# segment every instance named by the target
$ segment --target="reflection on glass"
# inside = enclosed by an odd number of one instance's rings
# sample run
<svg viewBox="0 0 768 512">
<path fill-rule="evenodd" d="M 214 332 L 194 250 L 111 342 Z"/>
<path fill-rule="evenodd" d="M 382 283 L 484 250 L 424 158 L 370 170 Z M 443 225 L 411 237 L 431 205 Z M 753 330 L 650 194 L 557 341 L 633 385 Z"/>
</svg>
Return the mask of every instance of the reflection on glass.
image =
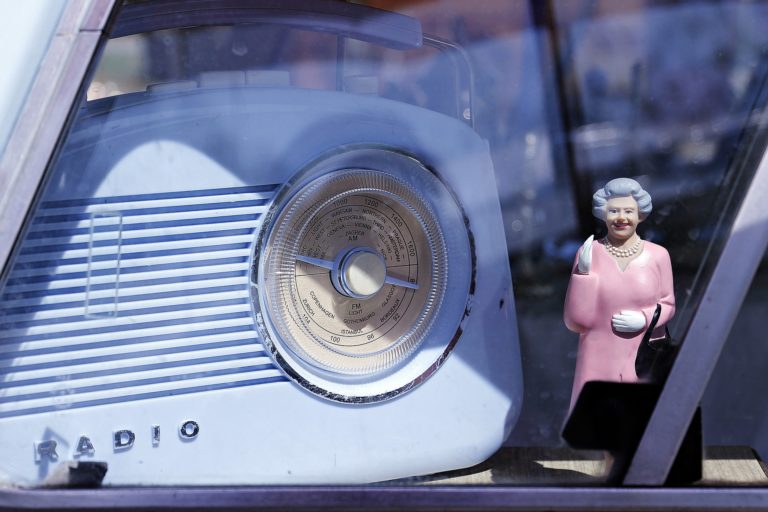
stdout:
<svg viewBox="0 0 768 512">
<path fill-rule="evenodd" d="M 569 404 L 579 341 L 562 324 L 562 309 L 574 253 L 600 223 L 591 217 L 592 191 L 615 177 L 631 176 L 654 196 L 654 214 L 637 229 L 643 239 L 668 248 L 675 277 L 678 312 L 670 327 L 674 334 L 685 333 L 738 203 L 739 195 L 752 171 L 743 157 L 754 130 L 764 125 L 762 88 L 766 77 L 768 6 L 761 2 L 554 1 L 550 2 L 371 0 L 358 3 L 405 14 L 421 21 L 424 33 L 459 46 L 472 66 L 473 95 L 456 70 L 456 55 L 428 45 L 403 51 L 329 34 L 263 24 L 193 27 L 152 32 L 110 40 L 89 89 L 85 111 L 119 119 L 121 109 L 147 90 L 147 102 L 161 103 L 172 94 L 205 88 L 235 91 L 220 96 L 225 112 L 247 118 L 241 90 L 260 87 L 310 91 L 338 91 L 366 98 L 378 97 L 419 109 L 420 115 L 442 115 L 472 127 L 487 144 L 504 223 L 503 230 L 512 273 L 523 364 L 524 394 L 521 413 L 501 453 L 474 470 L 474 481 L 447 475 L 424 478 L 452 483 L 601 483 L 604 470 L 602 454 L 576 453 L 564 447 L 560 432 Z M 123 237 L 125 211 L 141 209 L 137 201 L 152 201 L 152 208 L 200 209 L 202 216 L 214 216 L 220 207 L 235 208 L 230 229 L 218 226 L 198 242 L 183 244 L 180 239 L 198 228 L 185 227 L 175 248 L 184 259 L 161 263 L 192 268 L 238 263 L 243 267 L 219 269 L 221 301 L 242 300 L 230 294 L 235 272 L 247 271 L 249 254 L 241 248 L 254 235 L 257 217 L 268 214 L 265 205 L 306 154 L 304 144 L 282 144 L 277 138 L 258 147 L 264 156 L 287 155 L 270 171 L 274 184 L 208 196 L 140 197 L 107 209 L 84 203 L 42 203 L 51 215 L 89 215 L 98 220 L 76 226 L 79 246 L 56 248 L 82 260 L 72 271 L 83 273 L 89 314 L 105 322 L 113 318 L 116 289 L 106 289 L 99 280 L 107 260 L 118 269 L 120 287 L 131 284 L 129 251 Z M 233 188 L 240 182 L 228 169 L 256 169 L 261 163 L 231 151 L 212 161 L 199 148 L 220 148 L 237 141 L 247 146 L 260 126 L 245 123 L 224 127 L 214 123 L 214 135 L 193 139 L 176 160 L 163 162 L 156 180 L 192 189 L 212 175 Z M 233 325 L 223 358 L 243 353 L 269 383 L 284 379 L 264 353 L 237 352 L 246 340 Z M 477 148 L 456 145 L 453 160 L 478 191 L 462 191 L 483 204 L 483 167 L 463 158 Z M 151 168 L 176 142 L 161 140 L 138 146 L 134 161 Z M 168 121 L 160 108 L 145 119 L 132 120 L 137 138 Z M 138 196 L 142 186 L 126 171 L 109 184 Z M 342 128 L 322 123 L 295 137 L 315 141 Z M 111 159 L 110 134 L 101 134 L 96 158 Z M 20 255 L 32 261 L 24 276 L 44 274 L 42 258 Z M 714 411 L 729 397 L 711 390 L 707 400 Z M 118 250 L 99 248 L 97 241 L 120 240 Z M 203 285 L 190 278 L 185 284 L 193 298 Z M 490 322 L 482 327 L 484 336 L 495 336 L 498 327 Z M 189 111 L 189 127 L 208 122 Z M 295 103 L 297 117 L 306 116 L 307 103 Z M 168 267 L 160 278 L 174 280 L 177 269 Z M 737 438 L 718 433 L 711 440 L 731 442 Z M 243 313 L 228 301 L 226 316 Z M 748 320 L 740 325 L 752 335 L 757 327 Z M 230 382 L 221 369 L 216 385 Z M 503 298 L 498 301 L 499 310 L 511 307 Z M 50 186 L 72 186 L 63 179 Z M 212 322 L 232 319 L 209 315 Z M 42 234 L 38 245 L 46 247 L 46 234 Z M 163 308 L 177 307 L 169 297 Z M 86 132 L 89 117 L 80 119 Z M 93 192 L 83 185 L 83 197 Z"/>
</svg>

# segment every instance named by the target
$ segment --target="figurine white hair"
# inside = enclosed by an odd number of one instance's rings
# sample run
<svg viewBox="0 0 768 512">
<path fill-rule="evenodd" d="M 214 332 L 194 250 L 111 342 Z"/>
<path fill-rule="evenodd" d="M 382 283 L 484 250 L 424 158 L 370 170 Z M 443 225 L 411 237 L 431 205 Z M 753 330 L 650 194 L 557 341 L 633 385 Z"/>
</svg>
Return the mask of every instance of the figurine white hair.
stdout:
<svg viewBox="0 0 768 512">
<path fill-rule="evenodd" d="M 593 196 L 593 215 L 599 219 L 605 221 L 606 217 L 606 207 L 608 200 L 614 197 L 625 197 L 630 196 L 634 198 L 638 205 L 638 214 L 641 221 L 645 219 L 652 211 L 652 200 L 650 194 L 642 188 L 638 182 L 630 178 L 617 178 L 606 183 L 604 187 L 596 191 Z"/>
</svg>

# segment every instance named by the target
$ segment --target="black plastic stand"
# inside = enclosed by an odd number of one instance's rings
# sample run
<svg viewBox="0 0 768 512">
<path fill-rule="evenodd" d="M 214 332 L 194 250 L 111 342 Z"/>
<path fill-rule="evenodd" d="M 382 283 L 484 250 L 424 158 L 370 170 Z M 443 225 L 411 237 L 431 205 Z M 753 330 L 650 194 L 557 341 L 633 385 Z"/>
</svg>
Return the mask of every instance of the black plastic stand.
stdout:
<svg viewBox="0 0 768 512">
<path fill-rule="evenodd" d="M 562 436 L 575 449 L 607 450 L 614 459 L 609 472 L 607 483 L 613 485 L 622 484 L 662 389 L 661 385 L 646 383 L 625 383 L 592 381 L 585 384 L 565 425 Z M 665 483 L 668 486 L 688 485 L 702 478 L 702 465 L 703 453 L 700 407 L 694 416 Z"/>
</svg>

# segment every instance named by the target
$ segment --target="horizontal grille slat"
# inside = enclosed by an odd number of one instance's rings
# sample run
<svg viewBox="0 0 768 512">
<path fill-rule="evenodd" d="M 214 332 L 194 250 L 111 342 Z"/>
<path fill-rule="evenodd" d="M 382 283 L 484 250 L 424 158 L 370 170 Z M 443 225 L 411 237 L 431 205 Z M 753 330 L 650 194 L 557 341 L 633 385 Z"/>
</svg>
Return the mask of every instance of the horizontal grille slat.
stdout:
<svg viewBox="0 0 768 512">
<path fill-rule="evenodd" d="M 182 265 L 172 266 L 172 268 L 154 267 L 158 270 L 144 268 L 141 272 L 132 272 L 120 273 L 119 280 L 120 286 L 126 285 L 135 282 L 145 283 L 164 278 L 171 278 L 207 276 L 217 273 L 230 272 L 241 272 L 247 269 L 247 262 L 241 258 L 235 262 L 227 261 L 212 265 L 205 265 L 206 262 L 199 262 L 200 265 L 191 264 L 187 266 Z M 64 276 L 60 279 L 53 278 L 46 281 L 31 279 L 27 282 L 20 282 L 9 279 L 9 283 L 6 289 L 6 293 L 20 293 L 39 290 L 46 290 L 67 289 L 84 285 L 84 281 L 89 276 L 85 275 L 77 277 Z M 91 285 L 104 285 L 101 289 L 110 289 L 115 282 L 116 272 L 105 276 L 95 275 L 89 279 Z M 178 271 L 182 268 L 184 269 L 183 274 Z"/>
<path fill-rule="evenodd" d="M 119 245 L 131 245 L 160 242 L 172 240 L 193 240 L 210 237 L 221 237 L 231 235 L 252 234 L 259 217 L 257 213 L 247 219 L 232 220 L 227 219 L 218 225 L 208 219 L 198 223 L 164 227 L 147 227 L 133 231 L 126 229 L 116 229 L 112 231 L 78 234 L 74 235 L 36 239 L 27 239 L 21 254 L 58 252 L 63 249 L 88 248 L 91 243 L 93 247 L 115 247 Z"/>
<path fill-rule="evenodd" d="M 123 237 L 127 239 L 139 236 L 153 236 L 160 230 L 172 230 L 179 233 L 184 233 L 183 227 L 192 227 L 205 226 L 209 229 L 218 224 L 228 224 L 229 229 L 243 225 L 248 225 L 259 218 L 261 212 L 237 215 L 201 217 L 186 215 L 178 215 L 179 219 L 175 220 L 152 221 L 146 218 L 142 219 L 130 219 L 122 218 L 122 223 L 97 226 L 91 229 L 89 221 L 83 222 L 84 227 L 74 226 L 66 226 L 60 227 L 52 226 L 45 230 L 32 230 L 27 238 L 33 246 L 35 241 L 47 239 L 55 242 L 60 237 L 70 237 L 75 242 L 84 239 L 111 240 L 116 233 L 122 233 Z"/>
<path fill-rule="evenodd" d="M 133 401 L 184 395 L 195 393 L 215 391 L 250 386 L 264 385 L 285 382 L 286 378 L 278 372 L 274 371 L 264 376 L 250 376 L 242 380 L 238 379 L 225 379 L 224 381 L 214 382 L 170 389 L 150 390 L 142 390 L 130 394 L 118 395 L 113 395 L 97 398 L 74 399 L 65 405 L 55 404 L 45 404 L 32 407 L 24 407 L 13 410 L 0 410 L 0 418 L 37 414 L 68 409 L 73 409 Z"/>
<path fill-rule="evenodd" d="M 219 343 L 212 347 L 204 348 L 183 346 L 175 348 L 194 348 L 194 350 L 178 351 L 162 351 L 158 349 L 124 354 L 122 360 L 112 353 L 108 359 L 93 361 L 94 357 L 69 360 L 67 378 L 71 380 L 102 375 L 122 374 L 157 368 L 166 368 L 186 366 L 212 361 L 220 361 L 245 357 L 268 357 L 252 337 L 244 337 L 241 333 L 240 337 L 223 335 L 217 336 L 217 342 L 223 342 L 228 338 L 232 341 L 238 341 L 242 343 Z M 28 365 L 24 367 L 15 367 L 13 373 L 4 375 L 4 388 L 49 382 L 59 382 L 61 379 L 59 367 L 46 367 L 42 365 Z"/>
<path fill-rule="evenodd" d="M 200 293 L 191 293 L 153 294 L 124 298 L 120 302 L 120 314 L 128 314 L 137 315 L 142 314 L 142 309 L 180 306 L 181 301 L 185 304 L 198 304 L 207 302 L 249 298 L 247 292 L 241 285 L 219 291 L 212 289 L 207 289 Z M 17 326 L 21 322 L 64 321 L 80 321 L 85 313 L 85 300 L 74 303 L 53 304 L 59 307 L 39 306 L 30 306 L 23 308 L 0 310 L 0 330 Z M 103 313 L 114 309 L 115 297 L 101 298 L 89 297 L 90 306 L 89 310 L 91 314 Z"/>
<path fill-rule="evenodd" d="M 119 258 L 119 268 L 123 274 L 129 269 L 139 269 L 134 272 L 139 272 L 144 268 L 152 269 L 160 265 L 175 265 L 179 266 L 186 263 L 198 263 L 215 260 L 224 260 L 241 261 L 248 258 L 249 252 L 247 248 L 239 248 L 239 249 L 156 256 L 146 256 L 142 258 Z M 86 258 L 82 259 L 86 261 L 78 261 L 74 262 L 64 261 L 55 269 L 57 276 L 73 274 L 83 274 L 89 270 L 93 273 L 102 272 L 108 275 L 116 272 L 118 262 L 117 258 L 106 260 L 99 260 L 88 262 Z M 30 266 L 22 264 L 15 267 L 13 271 L 13 276 L 16 281 L 25 278 L 38 278 L 50 276 L 53 271 L 50 267 L 36 266 Z"/>
<path fill-rule="evenodd" d="M 212 280 L 218 281 L 229 278 L 241 278 L 247 274 L 247 269 L 239 269 L 231 271 L 222 271 L 218 271 L 208 274 L 202 273 L 191 276 L 187 275 L 168 277 L 159 277 L 152 279 L 142 279 L 135 281 L 120 282 L 119 290 L 114 283 L 95 284 L 91 287 L 91 291 L 107 290 L 116 293 L 126 288 L 138 288 L 142 289 L 158 287 L 162 285 L 170 285 L 187 283 L 191 281 L 190 277 L 194 277 L 196 283 L 202 285 L 209 285 Z M 13 300 L 17 298 L 44 297 L 60 294 L 77 294 L 85 291 L 85 286 L 71 286 L 54 287 L 53 283 L 50 289 L 41 288 L 24 291 L 17 290 L 3 295 L 4 299 Z"/>
<path fill-rule="evenodd" d="M 123 304 L 120 310 L 121 316 L 129 316 L 133 319 L 155 318 L 161 313 L 187 313 L 199 310 L 206 312 L 210 312 L 216 309 L 231 306 L 248 304 L 248 297 L 241 292 L 237 293 L 220 294 L 212 297 L 205 297 L 198 301 L 186 300 L 182 302 L 178 300 L 165 301 L 157 300 L 146 303 L 135 303 L 128 307 Z M 24 318 L 4 318 L 5 322 L 0 323 L 0 330 L 6 330 L 12 332 L 18 329 L 27 329 L 29 333 L 33 328 L 44 327 L 53 330 L 62 331 L 65 325 L 89 328 L 93 320 L 83 321 L 84 308 L 78 308 L 67 315 L 43 315 Z M 88 310 L 92 316 L 106 316 L 114 310 L 114 303 L 91 306 Z M 186 319 L 190 315 L 184 315 Z"/>
<path fill-rule="evenodd" d="M 115 210 L 120 211 L 124 218 L 131 219 L 138 216 L 149 222 L 159 214 L 163 214 L 164 219 L 169 220 L 173 218 L 192 218 L 216 215 L 223 211 L 230 214 L 239 210 L 246 212 L 252 211 L 251 207 L 265 205 L 268 199 L 263 198 L 246 200 L 241 200 L 190 205 L 185 203 L 170 205 L 163 203 L 145 204 L 118 203 L 110 205 L 110 211 Z M 32 231 L 51 229 L 51 225 L 77 223 L 90 219 L 92 213 L 101 213 L 99 208 L 89 207 L 91 208 L 76 208 L 62 209 L 58 211 L 47 211 L 45 215 L 38 215 L 32 223 Z M 83 226 L 69 226 L 72 227 L 86 227 L 88 223 L 83 223 Z M 134 220 L 131 222 L 142 222 L 142 220 Z"/>
<path fill-rule="evenodd" d="M 211 336 L 189 337 L 176 337 L 157 340 L 143 340 L 145 344 L 113 344 L 105 343 L 100 347 L 66 351 L 67 359 L 62 359 L 61 353 L 48 352 L 40 355 L 28 354 L 21 355 L 12 360 L 6 359 L 0 360 L 0 374 L 6 374 L 45 369 L 71 367 L 84 364 L 112 361 L 121 361 L 126 362 L 131 359 L 155 356 L 163 356 L 185 352 L 238 346 L 255 345 L 257 341 L 255 336 L 251 329 L 247 329 L 249 336 L 227 336 L 219 334 L 215 338 Z"/>
<path fill-rule="evenodd" d="M 140 257 L 146 253 L 152 253 L 158 255 L 168 254 L 166 255 L 181 254 L 187 252 L 193 252 L 237 244 L 241 247 L 250 247 L 252 236 L 249 232 L 236 236 L 200 238 L 191 246 L 189 241 L 160 241 L 148 244 L 138 244 L 121 247 L 120 256 L 129 258 Z M 89 257 L 94 261 L 101 261 L 117 259 L 113 248 L 87 248 L 74 250 L 65 248 L 60 251 L 61 257 L 57 261 L 67 262 L 74 260 L 87 262 Z M 22 263 L 54 263 L 42 254 L 21 254 L 17 259 L 17 264 Z"/>
<path fill-rule="evenodd" d="M 142 300 L 143 297 L 153 298 L 151 297 L 161 298 L 175 296 L 182 296 L 188 293 L 213 293 L 224 288 L 230 290 L 234 288 L 242 289 L 242 277 L 216 279 L 215 287 L 207 280 L 186 281 L 178 283 L 129 287 L 121 287 L 117 291 L 113 289 L 105 290 L 91 289 L 89 296 L 90 300 L 98 300 L 117 295 L 121 301 Z M 35 310 L 43 310 L 49 307 L 53 309 L 75 305 L 84 302 L 84 297 L 79 293 L 59 293 L 38 297 L 22 298 L 20 293 L 11 301 L 0 300 L 0 304 L 10 304 L 2 307 L 2 311 L 12 312 L 20 308 L 35 308 Z"/>
<path fill-rule="evenodd" d="M 127 382 L 122 385 L 92 387 L 80 390 L 73 389 L 72 392 L 61 392 L 48 397 L 31 399 L 5 403 L 0 403 L 0 413 L 12 411 L 29 407 L 34 408 L 42 406 L 51 405 L 59 409 L 65 408 L 73 402 L 81 400 L 96 400 L 114 397 L 118 394 L 127 394 L 128 388 L 133 388 L 130 393 L 150 393 L 159 391 L 172 392 L 177 389 L 182 389 L 190 385 L 189 381 L 193 381 L 197 384 L 205 384 L 214 385 L 230 382 L 234 379 L 247 379 L 257 375 L 276 376 L 280 374 L 270 364 L 270 368 L 260 367 L 238 367 L 209 372 L 198 372 L 194 373 L 140 380 L 135 382 Z"/>
<path fill-rule="evenodd" d="M 180 324 L 195 318 L 202 320 L 211 321 L 245 317 L 250 315 L 250 306 L 241 301 L 236 304 L 230 304 L 222 306 L 207 306 L 194 309 L 156 313 L 147 312 L 139 317 L 131 315 L 112 317 L 88 319 L 80 322 L 72 322 L 49 325 L 36 325 L 29 327 L 3 330 L 0 334 L 0 343 L 5 343 L 9 340 L 18 341 L 23 335 L 27 340 L 44 339 L 50 339 L 58 334 L 66 333 L 70 335 L 83 335 L 93 333 L 112 333 L 124 330 L 130 330 Z"/>
<path fill-rule="evenodd" d="M 43 383 L 29 383 L 5 388 L 0 396 L 0 404 L 25 400 L 34 400 L 69 393 L 75 394 L 159 383 L 188 375 L 212 376 L 246 368 L 259 371 L 273 369 L 269 358 L 254 357 L 249 354 L 243 354 L 239 360 L 225 359 L 218 360 L 212 359 L 197 364 L 175 365 L 154 365 L 147 369 L 134 368 L 131 372 L 122 373 L 115 371 L 110 372 L 104 371 L 92 376 L 71 376 L 65 381 L 49 380 Z"/>
<path fill-rule="evenodd" d="M 14 273 L 12 278 L 8 280 L 8 286 L 43 283 L 51 283 L 57 281 L 74 281 L 88 277 L 92 279 L 103 276 L 110 278 L 119 272 L 124 277 L 136 274 L 144 274 L 170 270 L 174 271 L 198 267 L 206 267 L 224 265 L 241 264 L 247 261 L 248 255 L 239 255 L 235 256 L 221 255 L 225 257 L 218 257 L 206 259 L 197 259 L 163 262 L 138 262 L 143 264 L 133 264 L 125 265 L 121 262 L 119 266 L 101 267 L 94 265 L 86 265 L 83 270 L 73 272 L 49 273 L 28 275 L 24 272 Z"/>
<path fill-rule="evenodd" d="M 179 204 L 199 204 L 206 201 L 222 200 L 218 198 L 242 197 L 247 198 L 260 197 L 270 199 L 278 185 L 260 185 L 258 186 L 251 186 L 215 189 L 168 192 L 92 198 L 49 200 L 43 202 L 41 214 L 47 211 L 56 211 L 63 208 L 86 208 L 122 205 L 144 207 L 151 202 L 165 202 L 177 200 Z"/>
</svg>

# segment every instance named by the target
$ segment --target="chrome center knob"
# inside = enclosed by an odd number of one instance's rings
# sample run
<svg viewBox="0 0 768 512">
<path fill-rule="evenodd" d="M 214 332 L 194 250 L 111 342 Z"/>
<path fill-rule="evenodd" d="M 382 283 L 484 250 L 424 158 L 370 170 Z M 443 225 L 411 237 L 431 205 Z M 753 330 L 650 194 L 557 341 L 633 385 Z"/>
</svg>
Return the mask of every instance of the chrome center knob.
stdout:
<svg viewBox="0 0 768 512">
<path fill-rule="evenodd" d="M 382 255 L 369 247 L 357 247 L 341 252 L 337 258 L 331 277 L 335 288 L 342 294 L 353 298 L 364 299 L 374 296 L 383 286 L 386 279 L 386 263 Z"/>
</svg>

